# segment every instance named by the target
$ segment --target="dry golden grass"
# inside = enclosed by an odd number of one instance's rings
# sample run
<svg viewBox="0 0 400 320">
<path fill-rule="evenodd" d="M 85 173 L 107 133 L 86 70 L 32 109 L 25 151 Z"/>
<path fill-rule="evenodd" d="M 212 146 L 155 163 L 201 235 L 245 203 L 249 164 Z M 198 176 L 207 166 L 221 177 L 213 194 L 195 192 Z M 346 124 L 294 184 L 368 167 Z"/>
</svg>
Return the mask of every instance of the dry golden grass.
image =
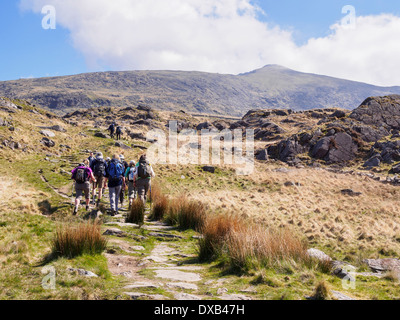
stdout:
<svg viewBox="0 0 400 320">
<path fill-rule="evenodd" d="M 0 178 L 0 210 L 8 211 L 11 210 L 17 210 L 24 213 L 35 214 L 40 214 L 38 203 L 44 199 L 48 198 L 48 194 L 38 191 L 31 187 L 27 186 L 22 179 L 18 178 L 12 178 L 1 175 Z"/>
<path fill-rule="evenodd" d="M 199 241 L 199 259 L 203 261 L 213 259 L 219 256 L 226 257 L 231 268 L 242 271 L 254 268 L 270 267 L 279 269 L 286 263 L 309 263 L 311 262 L 307 254 L 307 246 L 305 242 L 288 229 L 281 229 L 271 228 L 261 224 L 256 224 L 248 219 L 242 218 L 234 214 L 220 214 L 216 216 L 208 215 L 203 228 L 201 229 L 202 237 Z"/>
<path fill-rule="evenodd" d="M 126 219 L 125 219 L 127 223 L 133 223 L 137 224 L 142 225 L 144 224 L 145 206 L 145 205 L 139 198 L 135 198 L 137 199 L 134 199 L 131 206 L 131 210 L 129 211 L 127 216 Z"/>
<path fill-rule="evenodd" d="M 274 172 L 274 165 L 257 165 L 256 172 L 248 178 L 250 186 L 242 190 L 225 188 L 217 191 L 210 191 L 206 188 L 193 192 L 191 196 L 210 204 L 211 208 L 218 211 L 225 210 L 232 210 L 245 217 L 277 227 L 290 227 L 306 236 L 311 243 L 316 243 L 340 250 L 344 248 L 359 249 L 375 249 L 383 247 L 397 251 L 400 220 L 400 214 L 398 210 L 399 188 L 381 183 L 368 178 L 346 174 L 337 174 L 323 170 L 309 169 L 290 169 L 289 173 Z M 344 195 L 339 191 L 350 188 L 363 194 L 357 198 Z M 298 183 L 302 186 L 284 186 L 287 181 Z"/>
<path fill-rule="evenodd" d="M 107 245 L 107 241 L 101 234 L 100 225 L 95 222 L 93 223 L 89 223 L 81 224 L 77 227 L 69 226 L 60 227 L 56 232 L 52 244 L 52 251 L 53 255 L 71 258 L 84 254 L 98 254 L 104 251 Z"/>
</svg>

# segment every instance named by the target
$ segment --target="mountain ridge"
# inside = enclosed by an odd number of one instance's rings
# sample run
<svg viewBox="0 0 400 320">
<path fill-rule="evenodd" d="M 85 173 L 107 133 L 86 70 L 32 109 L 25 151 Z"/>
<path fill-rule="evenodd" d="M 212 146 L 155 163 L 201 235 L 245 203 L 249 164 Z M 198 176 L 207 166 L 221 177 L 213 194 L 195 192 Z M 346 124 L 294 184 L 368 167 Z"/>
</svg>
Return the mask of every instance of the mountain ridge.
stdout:
<svg viewBox="0 0 400 320">
<path fill-rule="evenodd" d="M 242 116 L 251 109 L 292 109 L 296 111 L 320 108 L 335 108 L 354 109 L 369 96 L 383 96 L 391 94 L 400 94 L 400 87 L 381 87 L 359 82 L 300 72 L 277 65 L 267 65 L 262 68 L 238 75 L 211 73 L 196 71 L 173 71 L 169 70 L 149 71 L 142 70 L 134 71 L 113 71 L 86 73 L 66 76 L 13 80 L 0 82 L 0 95 L 18 99 L 26 99 L 49 110 L 59 113 L 67 113 L 74 110 L 96 107 L 110 106 L 121 107 L 134 107 L 141 104 L 147 105 L 155 109 L 176 111 L 183 110 L 187 112 L 220 115 Z"/>
</svg>

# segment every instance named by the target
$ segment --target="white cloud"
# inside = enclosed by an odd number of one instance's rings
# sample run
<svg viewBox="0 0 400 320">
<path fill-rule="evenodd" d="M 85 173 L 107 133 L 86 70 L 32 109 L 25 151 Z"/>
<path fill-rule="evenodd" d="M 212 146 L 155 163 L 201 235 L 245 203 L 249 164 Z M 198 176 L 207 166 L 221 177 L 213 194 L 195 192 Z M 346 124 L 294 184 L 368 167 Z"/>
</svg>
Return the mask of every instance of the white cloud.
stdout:
<svg viewBox="0 0 400 320">
<path fill-rule="evenodd" d="M 108 66 L 116 70 L 155 69 L 194 70 L 234 74 L 249 71 L 267 64 L 278 64 L 302 71 L 323 74 L 381 85 L 400 85 L 400 58 L 400 18 L 392 15 L 357 17 L 357 27 L 353 30 L 334 24 L 330 36 L 310 40 L 303 46 L 297 46 L 293 40 L 292 33 L 262 22 L 257 19 L 259 9 L 248 0 L 70 0 L 21 0 L 21 7 L 39 13 L 44 5 L 55 5 L 57 12 L 57 24 L 69 29 L 75 47 L 84 54 L 90 67 Z"/>
</svg>

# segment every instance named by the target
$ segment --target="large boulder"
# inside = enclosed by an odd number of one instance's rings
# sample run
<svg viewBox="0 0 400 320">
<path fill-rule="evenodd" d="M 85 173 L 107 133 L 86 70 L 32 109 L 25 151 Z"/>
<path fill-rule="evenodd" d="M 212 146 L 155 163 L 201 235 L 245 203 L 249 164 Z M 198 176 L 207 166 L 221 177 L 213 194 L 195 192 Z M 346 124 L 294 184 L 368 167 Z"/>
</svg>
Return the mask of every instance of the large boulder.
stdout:
<svg viewBox="0 0 400 320">
<path fill-rule="evenodd" d="M 286 162 L 294 160 L 298 154 L 301 154 L 308 151 L 306 146 L 301 145 L 297 138 L 297 136 L 296 136 L 283 141 L 281 141 L 278 145 L 278 156 L 279 160 Z"/>
<path fill-rule="evenodd" d="M 312 150 L 312 156 L 315 158 L 324 160 L 331 163 L 338 163 L 343 162 L 350 161 L 354 159 L 358 150 L 358 147 L 351 136 L 345 132 L 339 132 L 333 135 L 325 137 L 319 140 L 316 144 Z"/>
<path fill-rule="evenodd" d="M 344 162 L 353 160 L 356 156 L 358 149 L 358 145 L 354 142 L 352 137 L 348 134 L 344 132 L 338 132 L 334 137 L 334 147 L 330 150 L 326 160 L 329 162 Z"/>
</svg>

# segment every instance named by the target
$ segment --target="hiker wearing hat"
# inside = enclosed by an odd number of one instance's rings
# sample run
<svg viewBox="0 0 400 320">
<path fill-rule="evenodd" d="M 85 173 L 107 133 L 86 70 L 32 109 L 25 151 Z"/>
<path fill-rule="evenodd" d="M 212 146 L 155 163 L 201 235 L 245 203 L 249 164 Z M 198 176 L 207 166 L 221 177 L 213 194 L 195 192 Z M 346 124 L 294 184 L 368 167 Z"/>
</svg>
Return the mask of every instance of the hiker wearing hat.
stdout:
<svg viewBox="0 0 400 320">
<path fill-rule="evenodd" d="M 136 164 L 134 160 L 131 160 L 128 167 L 125 172 L 125 181 L 128 181 L 128 189 L 129 207 L 129 211 L 130 209 L 133 201 L 136 197 L 136 189 L 135 180 Z"/>
<path fill-rule="evenodd" d="M 75 180 L 75 188 L 76 192 L 75 205 L 73 215 L 76 215 L 78 211 L 80 203 L 83 193 L 85 194 L 86 204 L 86 210 L 89 210 L 90 194 L 90 181 L 94 181 L 96 180 L 94 176 L 92 171 L 89 166 L 89 160 L 86 160 L 73 170 L 71 171 L 72 175 L 71 179 Z"/>
<path fill-rule="evenodd" d="M 97 206 L 98 207 L 102 198 L 103 193 L 103 189 L 105 182 L 106 169 L 107 165 L 105 160 L 103 158 L 103 154 L 100 152 L 98 152 L 90 167 L 91 167 L 94 176 L 96 180 L 93 184 L 93 204 L 97 203 L 96 202 L 95 197 L 96 199 L 96 189 L 98 189 L 98 193 Z"/>
<path fill-rule="evenodd" d="M 120 161 L 118 154 L 115 154 L 106 169 L 106 178 L 108 182 L 109 194 L 111 210 L 111 216 L 118 214 L 118 205 L 121 189 L 125 188 L 124 167 Z"/>
<path fill-rule="evenodd" d="M 135 177 L 136 185 L 138 196 L 145 204 L 147 200 L 147 194 L 149 190 L 151 187 L 151 178 L 156 176 L 155 175 L 155 174 L 152 167 L 148 161 L 146 156 L 145 154 L 141 156 L 139 161 L 136 165 Z"/>
</svg>

